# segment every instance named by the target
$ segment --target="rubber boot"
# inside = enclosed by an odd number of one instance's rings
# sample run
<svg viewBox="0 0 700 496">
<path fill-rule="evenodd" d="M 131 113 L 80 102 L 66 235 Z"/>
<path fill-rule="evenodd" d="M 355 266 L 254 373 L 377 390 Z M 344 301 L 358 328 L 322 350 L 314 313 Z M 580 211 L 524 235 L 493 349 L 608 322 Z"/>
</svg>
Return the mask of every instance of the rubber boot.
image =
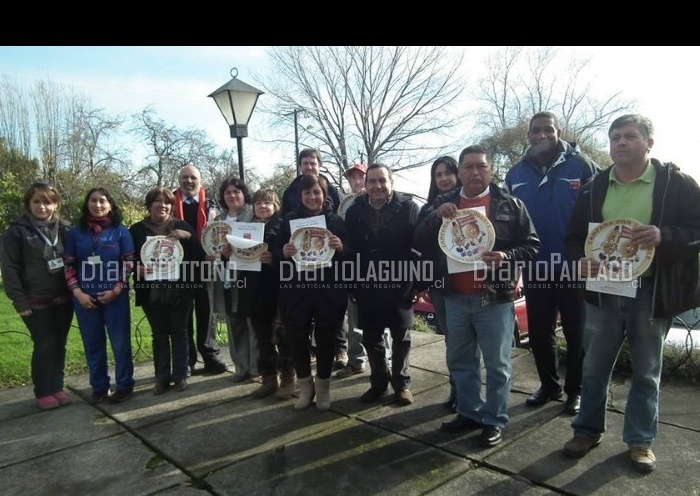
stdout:
<svg viewBox="0 0 700 496">
<path fill-rule="evenodd" d="M 313 376 L 309 376 L 302 379 L 298 379 L 297 383 L 299 387 L 299 396 L 297 400 L 294 405 L 295 410 L 301 410 L 309 407 L 313 400 L 315 394 L 314 385 L 314 380 Z"/>
<path fill-rule="evenodd" d="M 316 378 L 315 388 L 316 390 L 316 406 L 317 410 L 321 411 L 325 411 L 329 410 L 331 404 L 330 395 L 330 378 L 322 379 Z"/>
<path fill-rule="evenodd" d="M 269 396 L 273 394 L 278 390 L 279 386 L 279 382 L 277 374 L 272 375 L 262 375 L 262 384 L 257 390 L 252 393 L 252 397 L 255 399 L 261 399 Z"/>
</svg>

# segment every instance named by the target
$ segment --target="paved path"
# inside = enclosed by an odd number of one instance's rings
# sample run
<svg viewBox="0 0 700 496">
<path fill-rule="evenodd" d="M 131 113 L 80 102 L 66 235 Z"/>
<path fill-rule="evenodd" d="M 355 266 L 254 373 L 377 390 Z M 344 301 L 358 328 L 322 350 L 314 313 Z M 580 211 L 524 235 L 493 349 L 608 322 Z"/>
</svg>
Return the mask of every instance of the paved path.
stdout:
<svg viewBox="0 0 700 496">
<path fill-rule="evenodd" d="M 137 366 L 137 393 L 126 403 L 93 407 L 81 400 L 90 394 L 86 376 L 72 376 L 66 380 L 76 402 L 49 413 L 35 409 L 31 386 L 0 390 L 0 495 L 184 495 L 207 494 L 256 495 L 473 495 L 569 494 L 584 495 L 700 495 L 700 386 L 663 384 L 661 402 L 661 429 L 654 448 L 658 461 L 656 471 L 643 475 L 631 470 L 621 436 L 627 384 L 617 379 L 613 389 L 613 407 L 608 416 L 608 432 L 602 444 L 580 461 L 563 457 L 562 446 L 571 437 L 570 418 L 562 413 L 563 403 L 554 401 L 538 409 L 524 407 L 525 398 L 538 387 L 533 359 L 527 350 L 514 349 L 514 383 L 510 406 L 511 419 L 502 444 L 489 450 L 477 445 L 478 431 L 459 436 L 440 433 L 439 424 L 452 416 L 439 405 L 447 396 L 448 389 L 442 336 L 414 332 L 411 370 L 415 403 L 408 407 L 360 404 L 358 397 L 368 388 L 368 374 L 332 381 L 332 408 L 327 412 L 293 410 L 292 401 L 273 398 L 254 400 L 248 396 L 258 384 L 233 384 L 230 373 L 214 376 L 194 375 L 186 392 L 152 396 L 152 364 Z"/>
</svg>

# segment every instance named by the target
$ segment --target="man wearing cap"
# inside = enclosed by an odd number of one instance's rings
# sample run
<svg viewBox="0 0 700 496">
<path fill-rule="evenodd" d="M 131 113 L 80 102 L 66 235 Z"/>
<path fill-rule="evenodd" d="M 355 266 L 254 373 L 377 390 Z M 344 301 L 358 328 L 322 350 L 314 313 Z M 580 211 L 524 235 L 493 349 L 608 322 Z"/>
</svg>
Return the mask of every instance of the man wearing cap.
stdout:
<svg viewBox="0 0 700 496">
<path fill-rule="evenodd" d="M 347 343 L 347 364 L 335 373 L 335 378 L 344 378 L 364 373 L 367 356 L 364 346 L 362 344 L 362 331 L 359 329 L 357 304 L 354 298 L 350 296 L 345 322 L 342 329 L 343 337 Z M 367 170 L 367 165 L 358 163 L 347 169 L 345 175 L 351 188 L 352 196 L 358 195 L 365 192 L 365 178 Z M 340 216 L 345 216 L 342 212 Z"/>
<path fill-rule="evenodd" d="M 367 165 L 359 163 L 354 165 L 346 170 L 345 175 L 351 188 L 352 193 L 355 194 L 363 193 L 365 190 L 365 180 L 367 169 Z"/>
</svg>

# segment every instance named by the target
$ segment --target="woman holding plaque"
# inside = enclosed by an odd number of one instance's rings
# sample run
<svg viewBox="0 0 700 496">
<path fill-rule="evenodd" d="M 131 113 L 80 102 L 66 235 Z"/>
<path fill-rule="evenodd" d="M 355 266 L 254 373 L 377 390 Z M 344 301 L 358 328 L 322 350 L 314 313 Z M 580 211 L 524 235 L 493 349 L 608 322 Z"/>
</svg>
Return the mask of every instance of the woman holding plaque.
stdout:
<svg viewBox="0 0 700 496">
<path fill-rule="evenodd" d="M 194 303 L 194 293 L 200 282 L 191 278 L 199 276 L 200 271 L 194 266 L 191 271 L 188 264 L 204 260 L 204 250 L 188 223 L 173 217 L 174 194 L 167 188 L 155 187 L 146 194 L 145 204 L 148 214 L 145 219 L 131 226 L 130 231 L 134 241 L 137 264 L 135 274 L 135 304 L 142 307 L 152 330 L 155 377 L 154 395 L 161 395 L 170 388 L 172 382 L 176 391 L 181 392 L 188 388 L 187 380 L 189 349 L 187 322 Z M 164 262 L 157 256 L 157 252 L 170 254 Z"/>
<path fill-rule="evenodd" d="M 280 291 L 280 313 L 286 329 L 297 375 L 299 396 L 293 408 L 300 410 L 310 406 L 315 395 L 317 409 L 321 411 L 330 409 L 330 377 L 335 357 L 336 336 L 343 324 L 348 302 L 348 291 L 342 282 L 336 280 L 342 272 L 336 264 L 350 256 L 347 243 L 348 232 L 343 219 L 332 211 L 332 205 L 328 200 L 328 184 L 324 177 L 306 173 L 300 180 L 300 206 L 285 216 L 274 244 L 273 254 L 280 263 L 279 274 L 284 277 Z M 308 232 L 325 233 L 328 248 L 334 252 L 329 265 L 319 264 L 303 265 L 304 240 Z M 313 329 L 316 345 L 316 360 L 317 378 L 312 377 L 309 341 Z M 301 232 L 301 239 L 297 246 L 292 238 Z M 306 224 L 304 228 L 295 232 L 291 227 Z"/>
<path fill-rule="evenodd" d="M 249 315 L 239 303 L 246 272 L 236 270 L 232 246 L 227 243 L 222 245 L 220 255 L 216 256 L 209 255 L 207 259 L 225 263 L 224 280 L 213 280 L 209 287 L 212 319 L 218 314 L 224 315 L 226 320 L 230 354 L 235 370 L 233 382 L 247 381 L 258 377 L 258 345 Z M 223 207 L 222 213 L 213 220 L 220 222 L 226 222 L 232 226 L 238 222 L 253 222 L 254 215 L 251 194 L 244 182 L 238 178 L 233 177 L 224 180 L 219 189 L 219 202 Z M 213 273 L 218 277 L 220 270 Z"/>
<path fill-rule="evenodd" d="M 262 385 L 252 394 L 253 398 L 260 399 L 271 395 L 278 391 L 281 398 L 290 398 L 295 384 L 295 373 L 291 356 L 283 330 L 278 322 L 278 306 L 279 278 L 278 270 L 273 264 L 272 254 L 269 250 L 276 238 L 280 223 L 279 215 L 280 201 L 273 189 L 262 189 L 253 194 L 254 222 L 264 223 L 264 241 L 269 248 L 260 256 L 261 272 L 246 271 L 240 274 L 238 279 L 244 281 L 243 288 L 239 289 L 239 315 L 248 316 L 256 337 L 258 349 L 257 367 L 262 377 Z"/>
</svg>

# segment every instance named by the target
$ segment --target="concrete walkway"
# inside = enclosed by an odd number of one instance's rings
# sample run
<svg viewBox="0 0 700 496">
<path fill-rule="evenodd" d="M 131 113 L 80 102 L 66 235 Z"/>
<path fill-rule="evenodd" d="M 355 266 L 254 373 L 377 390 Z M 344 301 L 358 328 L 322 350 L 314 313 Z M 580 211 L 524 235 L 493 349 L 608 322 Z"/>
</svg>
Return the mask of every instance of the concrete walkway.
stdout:
<svg viewBox="0 0 700 496">
<path fill-rule="evenodd" d="M 368 406 L 357 401 L 368 386 L 368 374 L 332 381 L 332 410 L 320 413 L 313 408 L 298 412 L 292 408 L 293 401 L 270 398 L 255 401 L 248 396 L 258 383 L 233 384 L 230 373 L 214 376 L 193 375 L 188 391 L 152 396 L 152 363 L 138 365 L 136 395 L 123 404 L 90 406 L 83 399 L 91 394 L 86 375 L 68 377 L 67 382 L 75 403 L 47 413 L 36 410 L 31 386 L 0 390 L 0 495 L 184 495 L 207 494 L 256 495 L 474 495 L 568 494 L 585 495 L 700 495 L 700 386 L 664 384 L 661 395 L 661 429 L 653 449 L 658 458 L 657 469 L 646 476 L 631 469 L 621 435 L 628 384 L 618 379 L 613 389 L 613 407 L 608 415 L 608 433 L 600 446 L 578 461 L 564 457 L 561 449 L 572 433 L 562 402 L 553 402 L 535 410 L 524 406 L 525 398 L 539 386 L 532 357 L 527 350 L 514 349 L 514 383 L 510 405 L 511 421 L 504 433 L 504 442 L 489 450 L 477 445 L 478 431 L 458 436 L 441 433 L 438 426 L 453 415 L 440 406 L 448 392 L 443 336 L 414 332 L 411 375 L 415 404 L 402 408 L 388 403 Z"/>
</svg>

